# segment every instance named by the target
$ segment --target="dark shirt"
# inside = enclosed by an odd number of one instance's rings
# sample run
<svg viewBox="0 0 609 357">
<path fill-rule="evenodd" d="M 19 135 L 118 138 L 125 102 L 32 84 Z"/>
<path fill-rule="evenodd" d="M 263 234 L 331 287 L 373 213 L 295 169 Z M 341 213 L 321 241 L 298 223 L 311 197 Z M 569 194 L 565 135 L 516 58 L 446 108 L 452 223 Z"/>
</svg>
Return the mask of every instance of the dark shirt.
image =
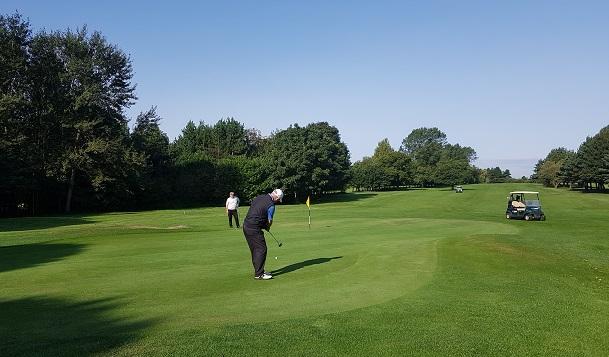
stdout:
<svg viewBox="0 0 609 357">
<path fill-rule="evenodd" d="M 274 211 L 274 207 L 275 205 L 270 195 L 268 194 L 263 194 L 254 198 L 252 201 L 244 222 L 244 227 L 248 228 L 269 229 L 269 221 L 272 220 L 272 214 Z"/>
</svg>

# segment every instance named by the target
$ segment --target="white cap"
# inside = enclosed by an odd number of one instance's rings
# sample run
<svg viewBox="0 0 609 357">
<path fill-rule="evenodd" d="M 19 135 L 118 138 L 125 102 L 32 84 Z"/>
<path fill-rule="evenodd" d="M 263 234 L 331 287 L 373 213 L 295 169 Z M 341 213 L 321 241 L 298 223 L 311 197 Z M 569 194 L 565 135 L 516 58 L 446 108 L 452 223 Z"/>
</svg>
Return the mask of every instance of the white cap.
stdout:
<svg viewBox="0 0 609 357">
<path fill-rule="evenodd" d="M 280 189 L 275 189 L 273 192 L 274 195 L 278 198 L 281 203 L 284 195 L 284 194 L 282 190 Z"/>
</svg>

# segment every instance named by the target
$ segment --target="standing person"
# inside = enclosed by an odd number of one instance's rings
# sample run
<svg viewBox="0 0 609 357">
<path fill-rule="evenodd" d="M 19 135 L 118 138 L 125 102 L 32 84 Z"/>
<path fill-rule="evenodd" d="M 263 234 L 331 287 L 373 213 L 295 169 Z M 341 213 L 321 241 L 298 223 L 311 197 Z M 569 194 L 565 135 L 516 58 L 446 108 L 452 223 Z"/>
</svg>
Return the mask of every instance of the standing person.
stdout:
<svg viewBox="0 0 609 357">
<path fill-rule="evenodd" d="M 263 229 L 269 231 L 273 222 L 273 217 L 275 210 L 275 202 L 282 202 L 283 194 L 282 189 L 276 189 L 269 194 L 263 194 L 258 196 L 253 199 L 243 225 L 243 231 L 251 253 L 255 279 L 264 280 L 272 279 L 272 275 L 264 271 L 264 267 L 267 254 L 267 248 L 264 236 Z"/>
<path fill-rule="evenodd" d="M 238 215 L 238 209 L 240 201 L 238 197 L 236 196 L 234 192 L 230 192 L 225 204 L 226 212 L 228 215 L 229 227 L 232 228 L 233 226 L 233 216 L 235 219 L 236 227 L 239 228 L 240 226 Z"/>
</svg>

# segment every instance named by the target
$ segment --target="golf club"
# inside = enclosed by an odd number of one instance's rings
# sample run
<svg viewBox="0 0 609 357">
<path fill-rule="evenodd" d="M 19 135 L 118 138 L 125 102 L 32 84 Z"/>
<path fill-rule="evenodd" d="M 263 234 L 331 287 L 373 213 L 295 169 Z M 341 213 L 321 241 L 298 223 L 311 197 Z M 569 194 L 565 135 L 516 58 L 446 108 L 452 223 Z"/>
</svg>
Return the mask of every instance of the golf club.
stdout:
<svg viewBox="0 0 609 357">
<path fill-rule="evenodd" d="M 282 242 L 278 241 L 273 234 L 269 231 L 267 231 L 273 238 L 277 243 L 280 248 L 282 246 Z"/>
</svg>

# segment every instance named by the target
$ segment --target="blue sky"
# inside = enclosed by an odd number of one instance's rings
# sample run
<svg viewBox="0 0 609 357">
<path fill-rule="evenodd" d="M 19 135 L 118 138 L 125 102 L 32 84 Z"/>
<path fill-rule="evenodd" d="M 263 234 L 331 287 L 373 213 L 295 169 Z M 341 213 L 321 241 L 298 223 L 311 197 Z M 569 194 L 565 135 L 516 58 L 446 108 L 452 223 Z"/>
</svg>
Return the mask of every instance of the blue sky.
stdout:
<svg viewBox="0 0 609 357">
<path fill-rule="evenodd" d="M 2 1 L 2 14 L 17 11 L 29 19 L 35 29 L 57 30 L 84 26 L 102 32 L 106 38 L 132 57 L 139 100 L 127 113 L 131 117 L 155 104 L 163 120 L 160 127 L 174 139 L 189 120 L 211 123 L 230 116 L 266 135 L 295 123 L 326 121 L 339 128 L 354 161 L 371 154 L 379 141 L 387 137 L 396 150 L 404 137 L 417 127 L 438 127 L 448 135 L 449 142 L 473 147 L 479 155 L 478 167 L 499 166 L 510 169 L 514 176 L 530 175 L 534 163 L 556 147 L 576 149 L 583 140 L 609 124 L 609 1 L 340 1 L 178 1 L 158 3 L 134 1 Z"/>
</svg>

